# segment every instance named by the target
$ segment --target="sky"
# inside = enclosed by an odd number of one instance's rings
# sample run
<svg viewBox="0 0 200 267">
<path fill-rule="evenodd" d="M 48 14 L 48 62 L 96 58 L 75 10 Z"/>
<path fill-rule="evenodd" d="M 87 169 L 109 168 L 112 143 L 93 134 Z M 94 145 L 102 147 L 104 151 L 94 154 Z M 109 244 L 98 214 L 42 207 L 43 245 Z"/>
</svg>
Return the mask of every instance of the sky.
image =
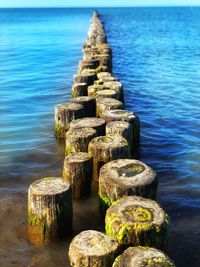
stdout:
<svg viewBox="0 0 200 267">
<path fill-rule="evenodd" d="M 110 6 L 164 6 L 200 6 L 200 0 L 0 0 L 0 7 L 96 7 L 101 6 L 105 7 Z"/>
</svg>

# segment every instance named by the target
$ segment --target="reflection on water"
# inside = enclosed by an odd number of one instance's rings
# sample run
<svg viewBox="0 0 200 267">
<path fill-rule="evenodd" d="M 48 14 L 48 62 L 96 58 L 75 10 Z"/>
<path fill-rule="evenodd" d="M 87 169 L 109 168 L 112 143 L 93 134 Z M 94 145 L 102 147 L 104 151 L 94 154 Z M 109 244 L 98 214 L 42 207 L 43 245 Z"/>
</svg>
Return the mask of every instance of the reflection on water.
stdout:
<svg viewBox="0 0 200 267">
<path fill-rule="evenodd" d="M 142 8 L 140 9 L 101 9 L 102 18 L 105 22 L 108 38 L 113 48 L 114 72 L 123 83 L 125 88 L 126 108 L 137 113 L 141 118 L 142 131 L 141 159 L 157 171 L 160 180 L 158 199 L 171 218 L 172 224 L 167 252 L 179 267 L 198 267 L 200 262 L 199 249 L 200 193 L 199 178 L 200 169 L 199 164 L 200 155 L 199 138 L 199 112 L 200 64 L 199 55 L 200 9 L 178 9 Z M 26 240 L 27 210 L 27 190 L 30 183 L 39 178 L 47 176 L 61 176 L 65 146 L 55 141 L 53 130 L 53 113 L 54 105 L 67 99 L 70 95 L 72 77 L 76 70 L 78 61 L 81 57 L 81 46 L 86 34 L 91 13 L 89 9 L 73 9 L 25 10 L 0 10 L 1 29 L 0 34 L 0 97 L 1 101 L 0 110 L 0 215 L 0 253 L 2 266 L 33 267 L 42 267 L 69 266 L 67 255 L 67 248 L 71 239 L 45 248 L 35 248 Z M 91 229 L 103 230 L 103 226 L 98 214 L 97 188 L 94 184 L 92 198 L 74 204 L 74 235 L 82 230 Z"/>
</svg>

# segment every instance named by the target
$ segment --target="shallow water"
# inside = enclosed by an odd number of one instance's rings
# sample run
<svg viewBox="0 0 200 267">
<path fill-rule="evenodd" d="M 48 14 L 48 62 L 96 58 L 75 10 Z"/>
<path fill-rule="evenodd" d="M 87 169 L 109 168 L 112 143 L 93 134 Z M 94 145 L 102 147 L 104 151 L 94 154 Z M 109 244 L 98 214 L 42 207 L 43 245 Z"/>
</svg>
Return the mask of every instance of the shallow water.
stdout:
<svg viewBox="0 0 200 267">
<path fill-rule="evenodd" d="M 108 38 L 113 50 L 113 72 L 124 84 L 127 109 L 137 112 L 141 120 L 142 132 L 141 159 L 155 169 L 159 176 L 159 188 L 158 201 L 171 217 L 172 224 L 167 252 L 179 267 L 189 266 L 196 267 L 200 264 L 199 225 L 200 215 L 199 210 L 200 206 L 199 161 L 200 157 L 199 130 L 200 47 L 200 8 L 137 8 L 135 9 L 99 9 L 105 25 Z M 1 265 L 6 266 L 32 266 L 42 267 L 69 266 L 67 259 L 67 247 L 70 241 L 57 243 L 48 248 L 34 248 L 26 239 L 27 188 L 32 181 L 45 176 L 61 175 L 63 159 L 63 145 L 55 141 L 53 129 L 53 113 L 54 105 L 65 100 L 70 96 L 72 77 L 76 71 L 78 62 L 81 58 L 81 46 L 86 36 L 92 9 L 27 9 L 9 10 L 1 9 L 0 14 L 0 117 L 0 217 L 1 224 L 0 247 Z M 85 229 L 103 229 L 97 214 L 97 201 L 94 189 L 93 196 L 88 200 L 75 204 L 74 213 L 74 234 Z"/>
</svg>

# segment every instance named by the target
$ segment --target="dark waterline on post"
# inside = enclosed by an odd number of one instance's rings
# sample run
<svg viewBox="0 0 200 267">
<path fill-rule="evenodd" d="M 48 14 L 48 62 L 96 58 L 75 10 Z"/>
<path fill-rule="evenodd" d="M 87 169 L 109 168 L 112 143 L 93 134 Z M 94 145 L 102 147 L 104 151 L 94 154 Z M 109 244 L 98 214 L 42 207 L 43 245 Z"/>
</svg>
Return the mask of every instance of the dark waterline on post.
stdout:
<svg viewBox="0 0 200 267">
<path fill-rule="evenodd" d="M 142 129 L 142 160 L 149 164 L 160 174 L 160 202 L 172 217 L 172 228 L 168 254 L 175 260 L 177 266 L 198 266 L 197 244 L 198 240 L 198 210 L 199 204 L 197 192 L 198 181 L 197 176 L 199 169 L 197 164 L 199 155 L 197 144 L 198 138 L 198 118 L 197 89 L 199 85 L 197 81 L 198 62 L 197 58 L 199 47 L 197 35 L 198 29 L 196 23 L 199 13 L 197 9 L 188 20 L 185 16 L 185 10 L 180 11 L 176 9 L 165 11 L 154 10 L 153 16 L 147 9 L 142 9 L 139 14 L 134 12 L 130 14 L 125 10 L 118 9 L 114 14 L 109 10 L 100 10 L 114 54 L 114 73 L 124 82 L 127 108 L 136 111 L 140 115 L 143 122 Z M 6 58 L 10 64 L 3 63 L 0 68 L 1 73 L 8 73 L 1 81 L 3 105 L 1 109 L 2 118 L 1 123 L 2 144 L 1 155 L 1 211 L 5 233 L 0 237 L 3 245 L 1 251 L 4 258 L 4 266 L 28 266 L 38 266 L 38 262 L 42 265 L 55 266 L 59 263 L 65 265 L 66 244 L 58 244 L 49 249 L 37 250 L 30 246 L 24 238 L 26 230 L 26 190 L 30 182 L 41 177 L 51 175 L 59 175 L 63 161 L 63 146 L 56 143 L 53 134 L 52 106 L 66 98 L 70 93 L 71 78 L 77 66 L 77 62 L 80 58 L 80 48 L 86 33 L 92 10 L 79 11 L 75 10 L 73 15 L 66 17 L 65 11 L 60 10 L 62 17 L 54 17 L 55 25 L 63 25 L 66 19 L 71 19 L 81 33 L 82 40 L 77 33 L 76 42 L 61 34 L 66 33 L 73 35 L 70 31 L 70 27 L 64 26 L 57 30 L 57 26 L 50 31 L 41 27 L 41 31 L 47 37 L 54 32 L 54 43 L 49 39 L 43 39 L 42 43 L 38 46 L 39 37 L 36 25 L 52 26 L 52 16 L 41 9 L 39 14 L 24 13 L 18 22 L 17 33 L 13 14 L 5 20 L 5 15 L 1 16 L 4 22 L 5 31 L 1 41 L 3 45 L 0 54 L 1 58 Z M 91 202 L 85 201 L 82 206 L 76 205 L 77 220 L 74 227 L 78 231 L 92 228 L 99 230 L 101 224 L 96 221 L 92 222 L 88 220 L 86 211 L 93 216 L 97 203 L 94 195 Z M 185 37 L 186 30 L 193 39 L 192 45 Z M 179 33 L 175 27 L 175 20 L 180 17 L 179 26 Z M 151 33 L 152 39 L 144 35 L 145 30 Z M 26 72 L 24 66 L 33 69 L 32 73 Z M 80 30 L 80 20 L 84 20 L 81 27 L 85 24 L 85 28 Z M 157 56 L 162 64 L 156 65 Z M 191 64 L 186 70 L 185 61 Z M 128 24 L 124 20 L 130 21 L 131 17 L 134 21 Z M 194 21 L 196 27 L 191 31 Z M 161 19 L 162 25 L 156 25 Z M 8 254 L 12 247 L 12 256 Z M 169 18 L 174 18 L 169 25 Z M 130 31 L 134 31 L 130 39 Z M 184 113 L 191 114 L 187 118 Z M 160 48 L 154 50 L 155 45 Z M 124 53 L 120 57 L 119 51 Z M 48 78 L 52 77 L 51 84 Z M 65 49 L 67 43 L 69 50 Z M 62 62 L 65 57 L 67 62 Z M 60 71 L 55 74 L 55 69 Z M 46 57 L 40 57 L 43 53 Z M 29 58 L 33 58 L 32 64 Z M 123 17 L 119 16 L 122 11 Z M 12 38 L 10 43 L 8 37 Z M 181 59 L 184 54 L 185 58 Z"/>
</svg>

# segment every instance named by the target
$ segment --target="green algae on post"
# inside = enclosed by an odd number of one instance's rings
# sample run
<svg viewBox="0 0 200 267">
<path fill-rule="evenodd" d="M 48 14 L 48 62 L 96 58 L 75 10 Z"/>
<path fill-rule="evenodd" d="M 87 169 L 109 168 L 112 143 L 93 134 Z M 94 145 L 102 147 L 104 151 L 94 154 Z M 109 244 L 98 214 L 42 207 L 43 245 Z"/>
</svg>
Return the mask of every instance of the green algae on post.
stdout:
<svg viewBox="0 0 200 267">
<path fill-rule="evenodd" d="M 111 207 L 107 209 L 106 213 L 105 222 L 106 234 L 117 239 L 119 243 L 125 247 L 134 246 L 151 246 L 160 249 L 165 249 L 167 244 L 168 233 L 169 227 L 169 218 L 167 214 L 162 210 L 158 203 L 152 200 L 137 196 L 125 196 L 119 200 L 114 203 Z"/>
<path fill-rule="evenodd" d="M 87 153 L 80 152 L 80 153 L 73 154 L 65 158 L 64 162 L 63 173 L 63 178 L 67 180 L 69 180 L 72 190 L 73 199 L 76 200 L 83 199 L 89 196 L 91 191 L 91 184 L 93 172 L 93 165 L 92 156 L 91 156 Z"/>
<path fill-rule="evenodd" d="M 99 172 L 101 167 L 106 163 L 112 160 L 123 158 L 130 158 L 130 156 L 128 146 L 126 139 L 119 135 L 108 135 L 106 136 L 102 136 L 94 138 L 89 144 L 88 149 L 89 155 L 90 153 L 93 157 L 93 176 L 94 180 L 98 182 L 99 178 Z"/>
<path fill-rule="evenodd" d="M 69 182 L 60 177 L 49 177 L 38 180 L 30 185 L 28 192 L 28 236 L 29 240 L 37 246 L 49 244 L 51 242 L 57 239 L 62 239 L 67 237 L 72 231 L 72 195 L 71 188 Z"/>
<path fill-rule="evenodd" d="M 157 177 L 155 172 L 148 166 L 142 162 L 137 160 L 129 159 L 118 159 L 110 162 L 106 164 L 101 168 L 99 178 L 99 196 L 102 214 L 103 216 L 106 209 L 110 207 L 114 202 L 120 199 L 124 196 L 128 196 L 135 195 L 153 199 L 155 199 L 157 191 Z"/>
<path fill-rule="evenodd" d="M 113 263 L 112 267 L 119 267 L 123 266 L 128 267 L 148 267 L 146 266 L 153 267 L 175 267 L 174 263 L 173 262 L 165 253 L 160 250 L 150 247 L 145 247 L 139 246 L 141 247 L 130 247 L 124 251 L 121 255 L 116 258 L 114 263 Z"/>
<path fill-rule="evenodd" d="M 85 83 L 74 83 L 72 86 L 72 97 L 74 98 L 82 96 L 87 96 L 87 91 L 88 85 Z"/>
<path fill-rule="evenodd" d="M 79 128 L 81 129 L 77 129 L 73 130 L 71 129 L 66 133 L 65 146 L 65 155 L 67 156 L 74 153 L 83 152 L 88 152 L 88 146 L 90 141 L 97 136 L 96 132 L 97 131 L 92 128 Z"/>
<path fill-rule="evenodd" d="M 70 122 L 79 118 L 83 118 L 85 116 L 84 112 L 84 108 L 82 105 L 74 103 L 69 102 L 65 102 L 67 103 L 64 103 L 56 105 L 55 110 L 55 133 L 56 137 L 60 139 L 64 139 L 65 137 L 65 135 L 69 128 Z"/>
<path fill-rule="evenodd" d="M 119 243 L 113 238 L 109 237 L 102 233 L 92 230 L 82 232 L 73 239 L 70 245 L 69 250 L 69 257 L 71 266 L 78 267 L 108 267 L 112 266 L 113 262 L 116 257 L 120 252 Z"/>
</svg>

